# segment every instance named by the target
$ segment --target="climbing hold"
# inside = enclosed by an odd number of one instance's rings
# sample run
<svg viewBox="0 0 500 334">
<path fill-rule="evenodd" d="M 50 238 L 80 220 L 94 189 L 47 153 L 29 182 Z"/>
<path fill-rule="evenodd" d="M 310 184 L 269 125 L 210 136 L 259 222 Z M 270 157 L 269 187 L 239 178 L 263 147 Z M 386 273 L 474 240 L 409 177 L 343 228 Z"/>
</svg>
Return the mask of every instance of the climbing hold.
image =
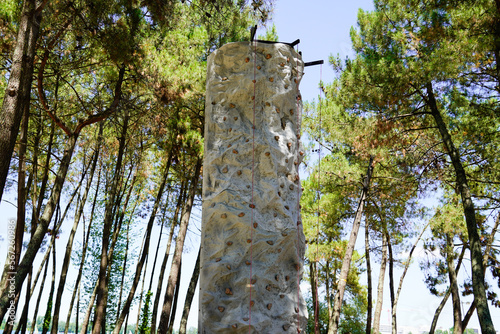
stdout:
<svg viewBox="0 0 500 334">
<path fill-rule="evenodd" d="M 257 69 L 260 70 L 261 68 L 261 66 L 257 66 Z"/>
<path fill-rule="evenodd" d="M 266 307 L 267 307 L 268 310 L 271 310 L 272 306 L 272 303 L 268 303 Z"/>
<path fill-rule="evenodd" d="M 212 101 L 211 104 L 214 105 L 217 103 L 214 101 Z"/>
<path fill-rule="evenodd" d="M 289 234 L 286 232 L 282 232 L 282 236 L 285 237 Z"/>
<path fill-rule="evenodd" d="M 235 154 L 238 154 L 238 151 L 235 149 L 234 148 L 232 152 Z"/>
<path fill-rule="evenodd" d="M 289 85 L 285 85 L 284 88 L 287 89 L 288 89 Z"/>
<path fill-rule="evenodd" d="M 233 324 L 232 327 L 232 328 L 237 329 L 238 325 L 237 324 Z"/>
<path fill-rule="evenodd" d="M 232 103 L 230 103 L 229 106 L 231 108 L 235 108 L 235 105 Z"/>
<path fill-rule="evenodd" d="M 242 217 L 246 215 L 244 214 L 246 213 L 242 212 L 238 214 L 238 217 Z"/>
<path fill-rule="evenodd" d="M 277 213 L 274 213 L 273 216 L 276 217 L 277 217 Z"/>
<path fill-rule="evenodd" d="M 281 64 L 280 62 L 280 66 L 283 67 L 286 65 L 282 62 Z"/>
<path fill-rule="evenodd" d="M 221 258 L 216 258 L 216 262 L 220 262 L 221 260 Z"/>
<path fill-rule="evenodd" d="M 238 117 L 234 117 L 235 122 L 237 119 L 238 121 Z"/>
<path fill-rule="evenodd" d="M 285 209 L 289 210 L 289 206 L 287 205 L 285 205 Z"/>
<path fill-rule="evenodd" d="M 223 306 L 219 306 L 218 309 L 221 313 L 224 312 L 225 308 Z"/>
<path fill-rule="evenodd" d="M 228 241 L 226 244 L 229 246 L 230 246 L 234 243 L 232 241 Z"/>
<path fill-rule="evenodd" d="M 250 302 L 250 307 L 253 307 L 255 303 L 252 299 Z"/>
<path fill-rule="evenodd" d="M 270 82 L 273 82 L 274 80 L 273 76 L 272 78 L 271 76 L 269 79 Z"/>
<path fill-rule="evenodd" d="M 298 313 L 299 313 L 299 308 L 297 307 L 295 307 L 295 312 Z"/>
<path fill-rule="evenodd" d="M 227 77 L 223 77 L 222 80 L 222 81 L 226 81 L 228 78 Z"/>
<path fill-rule="evenodd" d="M 279 140 L 279 136 L 276 136 L 274 137 L 277 142 Z"/>
<path fill-rule="evenodd" d="M 232 128 L 228 128 L 230 129 L 227 131 L 231 132 L 232 130 Z"/>
<path fill-rule="evenodd" d="M 247 64 L 250 60 L 250 59 L 248 56 L 246 59 L 245 57 L 245 61 Z"/>
<path fill-rule="evenodd" d="M 285 276 L 285 280 L 288 281 L 289 280 L 289 276 L 287 276 L 289 275 Z"/>
<path fill-rule="evenodd" d="M 279 114 L 280 110 L 277 106 L 276 111 L 277 114 L 278 112 Z"/>
<path fill-rule="evenodd" d="M 280 248 L 276 251 L 279 253 L 281 253 L 282 249 L 283 248 Z"/>
<path fill-rule="evenodd" d="M 289 329 L 290 325 L 288 324 L 286 324 L 281 327 L 286 331 Z"/>
<path fill-rule="evenodd" d="M 303 156 L 304 154 L 305 153 L 301 151 L 299 152 L 300 156 Z"/>
<path fill-rule="evenodd" d="M 223 121 L 227 121 L 225 120 L 227 119 L 224 115 L 223 120 Z"/>
<path fill-rule="evenodd" d="M 269 107 L 271 105 L 269 104 L 271 103 L 267 102 L 264 104 Z"/>
<path fill-rule="evenodd" d="M 275 276 L 275 280 L 278 281 L 279 280 L 279 276 L 277 273 Z"/>
<path fill-rule="evenodd" d="M 226 288 L 225 290 L 225 294 L 228 295 L 233 295 L 233 293 L 231 289 L 232 288 Z"/>
<path fill-rule="evenodd" d="M 253 204 L 249 204 L 250 209 L 251 208 L 255 208 L 255 205 Z"/>
<path fill-rule="evenodd" d="M 252 279 L 251 280 L 251 284 L 255 284 L 256 283 L 256 279 L 254 278 Z"/>
<path fill-rule="evenodd" d="M 289 188 L 290 190 L 294 190 L 294 186 L 292 185 L 290 185 Z"/>
<path fill-rule="evenodd" d="M 247 243 L 251 243 L 252 241 L 252 239 L 247 239 Z"/>
<path fill-rule="evenodd" d="M 282 299 L 286 296 L 282 294 L 278 297 L 280 297 Z"/>
<path fill-rule="evenodd" d="M 251 265 L 251 262 L 247 260 L 245 262 L 246 265 Z"/>
<path fill-rule="evenodd" d="M 293 109 L 290 109 L 290 114 L 293 115 L 294 115 L 294 113 Z"/>
<path fill-rule="evenodd" d="M 266 286 L 266 290 L 271 291 L 271 285 L 270 284 Z"/>
<path fill-rule="evenodd" d="M 225 218 L 223 219 L 227 218 L 227 214 L 226 213 L 222 213 L 224 214 L 221 214 L 221 218 Z"/>
<path fill-rule="evenodd" d="M 287 146 L 290 150 L 292 145 L 289 141 L 289 143 L 287 143 Z"/>
<path fill-rule="evenodd" d="M 270 152 L 266 152 L 265 154 L 266 156 L 270 156 Z"/>
<path fill-rule="evenodd" d="M 271 240 L 267 240 L 269 241 L 265 241 L 270 245 L 274 245 L 274 242 Z"/>
<path fill-rule="evenodd" d="M 298 173 L 295 177 L 295 181 L 299 181 L 299 178 L 300 180 Z"/>
<path fill-rule="evenodd" d="M 259 227 L 258 226 L 258 223 L 254 223 L 253 226 L 255 228 Z"/>
<path fill-rule="evenodd" d="M 238 169 L 237 174 L 239 177 L 242 173 L 242 171 L 240 170 L 239 171 Z"/>
<path fill-rule="evenodd" d="M 229 265 L 226 265 L 226 268 L 229 270 L 231 270 L 231 265 L 227 264 Z"/>
<path fill-rule="evenodd" d="M 271 54 L 267 54 L 266 57 L 266 59 L 269 59 L 273 56 Z"/>
<path fill-rule="evenodd" d="M 251 81 L 254 83 L 256 83 L 256 80 L 254 79 Z"/>
<path fill-rule="evenodd" d="M 281 196 L 281 192 L 278 191 L 278 196 L 282 197 Z"/>
</svg>

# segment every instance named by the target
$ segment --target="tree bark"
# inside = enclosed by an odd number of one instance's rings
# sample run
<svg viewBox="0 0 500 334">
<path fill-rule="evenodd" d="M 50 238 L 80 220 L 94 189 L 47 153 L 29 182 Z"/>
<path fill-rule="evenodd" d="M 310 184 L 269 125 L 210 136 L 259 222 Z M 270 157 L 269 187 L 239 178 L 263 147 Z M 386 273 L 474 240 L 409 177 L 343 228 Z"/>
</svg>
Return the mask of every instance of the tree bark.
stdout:
<svg viewBox="0 0 500 334">
<path fill-rule="evenodd" d="M 432 320 L 431 327 L 429 331 L 429 334 L 434 334 L 438 319 L 440 314 L 446 303 L 448 299 L 451 294 L 451 292 L 450 288 L 448 288 L 441 302 L 436 310 Z M 459 254 L 458 262 L 456 267 L 455 272 L 458 272 L 459 270 L 465 253 L 466 247 L 462 247 L 462 250 L 460 256 Z M 463 325 L 463 329 L 465 329 L 466 325 Z"/>
<path fill-rule="evenodd" d="M 392 329 L 392 334 L 397 334 L 397 323 L 395 299 L 394 280 L 394 260 L 392 248 L 389 235 L 387 235 L 388 254 L 389 270 L 389 281 L 390 293 L 391 307 Z"/>
<path fill-rule="evenodd" d="M 372 316 L 372 288 L 371 263 L 370 258 L 369 232 L 369 226 L 368 221 L 365 225 L 365 254 L 367 269 L 367 316 L 365 332 L 367 334 L 371 334 Z"/>
<path fill-rule="evenodd" d="M 341 309 L 345 288 L 347 284 L 347 279 L 351 263 L 352 256 L 354 252 L 354 247 L 356 242 L 357 236 L 361 222 L 364 206 L 364 202 L 366 198 L 373 169 L 373 159 L 371 156 L 369 163 L 368 169 L 363 184 L 363 188 L 361 194 L 352 229 L 343 260 L 336 293 L 334 299 L 334 305 L 332 313 L 333 313 L 329 320 L 329 325 L 328 334 L 336 334 L 338 330 Z"/>
<path fill-rule="evenodd" d="M 31 86 L 33 76 L 34 60 L 36 46 L 36 42 L 39 36 L 39 32 L 42 15 L 43 6 L 37 6 L 37 0 L 25 0 L 23 4 L 17 37 L 16 44 L 13 55 L 12 64 L 6 91 L 3 100 L 2 108 L 0 112 L 0 155 L 3 159 L 0 159 L 0 200 L 1 200 L 5 185 L 9 169 L 10 162 L 18 134 L 23 112 L 25 112 L 29 109 Z"/>
<path fill-rule="evenodd" d="M 382 252 L 380 269 L 378 281 L 377 294 L 377 299 L 374 316 L 373 327 L 373 333 L 378 334 L 380 331 L 380 323 L 383 301 L 383 293 L 387 260 L 387 236 L 385 232 L 382 235 Z"/>
<path fill-rule="evenodd" d="M 192 302 L 195 292 L 197 283 L 199 278 L 200 268 L 200 254 L 201 250 L 199 250 L 197 258 L 191 279 L 186 296 L 184 305 L 183 312 L 180 324 L 179 334 L 186 334 L 187 321 L 189 315 Z"/>
<path fill-rule="evenodd" d="M 52 275 L 51 286 L 49 294 L 49 298 L 47 304 L 46 312 L 44 317 L 44 321 L 41 334 L 47 334 L 51 321 L 52 306 L 55 287 L 56 265 L 56 243 L 54 243 L 52 251 L 53 256 L 52 261 L 53 266 L 52 267 Z"/>
<path fill-rule="evenodd" d="M 450 282 L 450 289 L 452 297 L 453 313 L 454 324 L 453 327 L 453 334 L 463 334 L 462 322 L 461 305 L 460 300 L 460 296 L 457 279 L 457 274 L 455 270 L 453 246 L 452 241 L 448 234 L 446 237 L 446 259 L 448 266 L 448 274 Z"/>
<path fill-rule="evenodd" d="M 191 188 L 181 217 L 180 226 L 177 238 L 169 277 L 164 299 L 164 302 L 160 319 L 160 323 L 158 329 L 158 334 L 165 334 L 167 333 L 173 299 L 174 288 L 176 284 L 176 280 L 180 266 L 181 258 L 188 224 L 190 217 L 191 211 L 196 193 L 202 162 L 201 158 L 198 158 L 195 168 L 194 174 L 191 183 Z"/>
<path fill-rule="evenodd" d="M 178 273 L 176 285 L 175 287 L 175 291 L 174 295 L 172 308 L 171 315 L 167 332 L 168 334 L 172 334 L 173 332 L 173 328 L 175 319 L 179 293 L 181 280 L 182 264 L 182 258 L 180 263 Z"/>
<path fill-rule="evenodd" d="M 446 150 L 451 160 L 455 172 L 457 189 L 461 196 L 469 239 L 471 254 L 471 271 L 474 297 L 477 305 L 477 312 L 482 334 L 494 334 L 496 333 L 488 306 L 486 291 L 484 280 L 484 272 L 483 257 L 475 214 L 475 209 L 468 183 L 468 179 L 462 164 L 459 150 L 455 146 L 449 133 L 447 126 L 442 117 L 434 95 L 432 84 L 428 83 L 426 88 L 427 92 L 427 101 L 433 117 L 441 135 Z"/>
<path fill-rule="evenodd" d="M 318 295 L 317 272 L 317 262 L 311 259 L 310 262 L 310 280 L 312 300 L 313 304 L 314 316 L 314 334 L 319 334 L 319 318 Z"/>
</svg>

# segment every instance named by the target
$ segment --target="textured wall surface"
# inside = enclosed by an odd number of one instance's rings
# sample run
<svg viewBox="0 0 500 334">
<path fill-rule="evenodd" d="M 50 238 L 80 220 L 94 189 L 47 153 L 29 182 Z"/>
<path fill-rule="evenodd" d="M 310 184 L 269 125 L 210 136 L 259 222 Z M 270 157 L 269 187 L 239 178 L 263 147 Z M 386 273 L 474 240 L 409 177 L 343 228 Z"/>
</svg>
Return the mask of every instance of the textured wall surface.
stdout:
<svg viewBox="0 0 500 334">
<path fill-rule="evenodd" d="M 300 217 L 299 202 L 301 191 L 298 168 L 302 154 L 299 134 L 302 105 L 298 88 L 303 70 L 302 58 L 290 46 L 280 43 L 274 44 L 240 42 L 227 44 L 211 54 L 208 60 L 205 137 L 205 155 L 203 177 L 202 245 L 201 255 L 199 333 L 249 333 L 249 324 L 253 333 L 297 333 L 298 325 L 303 333 L 306 325 L 307 310 L 297 282 L 302 278 L 303 259 L 305 246 Z"/>
</svg>

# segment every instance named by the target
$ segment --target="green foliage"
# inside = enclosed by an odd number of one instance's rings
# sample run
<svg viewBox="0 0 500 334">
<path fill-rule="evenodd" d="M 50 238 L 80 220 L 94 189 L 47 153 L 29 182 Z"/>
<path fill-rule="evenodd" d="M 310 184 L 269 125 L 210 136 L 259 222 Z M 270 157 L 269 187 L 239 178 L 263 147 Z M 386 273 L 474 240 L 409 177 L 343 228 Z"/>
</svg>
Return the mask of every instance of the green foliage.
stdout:
<svg viewBox="0 0 500 334">
<path fill-rule="evenodd" d="M 151 300 L 152 292 L 148 291 L 146 294 L 145 302 L 144 303 L 141 314 L 141 318 L 139 328 L 139 334 L 149 334 L 151 330 L 150 324 L 151 322 L 150 320 L 152 312 L 151 309 Z"/>
</svg>

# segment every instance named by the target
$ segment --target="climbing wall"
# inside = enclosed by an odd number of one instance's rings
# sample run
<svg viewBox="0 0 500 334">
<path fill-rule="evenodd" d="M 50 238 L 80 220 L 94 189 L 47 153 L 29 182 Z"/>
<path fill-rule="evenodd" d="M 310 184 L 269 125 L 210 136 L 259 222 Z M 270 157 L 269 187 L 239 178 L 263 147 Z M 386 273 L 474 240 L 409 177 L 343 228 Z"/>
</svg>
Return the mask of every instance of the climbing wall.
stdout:
<svg viewBox="0 0 500 334">
<path fill-rule="evenodd" d="M 300 143 L 300 119 L 302 104 L 298 87 L 303 71 L 303 63 L 299 54 L 290 46 L 283 43 L 239 42 L 225 45 L 211 54 L 208 60 L 203 181 L 202 242 L 201 255 L 199 333 L 290 333 L 305 332 L 307 313 L 305 303 L 300 292 L 299 282 L 302 276 L 305 241 L 302 229 L 299 203 L 301 191 L 298 169 L 303 154 Z"/>
</svg>

